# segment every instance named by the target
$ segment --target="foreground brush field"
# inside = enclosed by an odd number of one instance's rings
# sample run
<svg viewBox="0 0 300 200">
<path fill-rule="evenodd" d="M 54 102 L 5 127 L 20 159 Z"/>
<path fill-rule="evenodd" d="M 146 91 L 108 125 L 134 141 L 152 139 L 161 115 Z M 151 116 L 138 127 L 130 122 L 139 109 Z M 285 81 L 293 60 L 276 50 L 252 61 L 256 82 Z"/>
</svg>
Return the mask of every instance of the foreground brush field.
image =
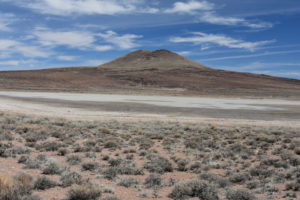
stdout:
<svg viewBox="0 0 300 200">
<path fill-rule="evenodd" d="M 0 200 L 61 200 L 89 200 L 104 199 L 108 200 L 161 199 L 194 199 L 213 200 L 221 199 L 236 200 L 272 199 L 300 199 L 300 134 L 299 129 L 287 128 L 275 128 L 240 126 L 227 126 L 192 123 L 164 122 L 139 122 L 97 121 L 93 122 L 73 121 L 68 121 L 60 119 L 24 116 L 0 113 Z"/>
</svg>

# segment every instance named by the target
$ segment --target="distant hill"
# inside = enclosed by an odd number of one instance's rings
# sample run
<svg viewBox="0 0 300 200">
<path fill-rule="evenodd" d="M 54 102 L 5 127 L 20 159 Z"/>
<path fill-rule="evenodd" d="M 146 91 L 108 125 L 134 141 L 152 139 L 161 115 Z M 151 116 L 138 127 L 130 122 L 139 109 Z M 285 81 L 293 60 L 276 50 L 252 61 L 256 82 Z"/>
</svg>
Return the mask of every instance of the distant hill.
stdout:
<svg viewBox="0 0 300 200">
<path fill-rule="evenodd" d="M 219 70 L 212 69 L 167 50 L 147 51 L 149 50 L 140 50 L 128 54 L 112 61 L 96 67 L 75 67 L 51 69 L 24 71 L 12 71 L 0 72 L 0 90 L 28 90 L 51 91 L 90 92 L 106 92 L 129 93 L 154 94 L 192 95 L 231 96 L 270 97 L 300 98 L 300 80 L 275 77 L 270 76 Z"/>
</svg>

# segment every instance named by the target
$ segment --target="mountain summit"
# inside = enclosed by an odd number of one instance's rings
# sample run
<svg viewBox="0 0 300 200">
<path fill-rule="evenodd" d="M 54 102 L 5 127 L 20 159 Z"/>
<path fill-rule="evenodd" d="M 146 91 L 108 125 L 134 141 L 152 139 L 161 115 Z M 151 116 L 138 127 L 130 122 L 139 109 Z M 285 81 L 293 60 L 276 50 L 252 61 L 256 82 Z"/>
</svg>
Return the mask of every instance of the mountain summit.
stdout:
<svg viewBox="0 0 300 200">
<path fill-rule="evenodd" d="M 23 71 L 14 71 L 0 72 L 0 89 L 23 90 L 67 91 L 84 92 L 107 92 L 149 94 L 199 95 L 228 96 L 240 97 L 240 96 L 263 97 L 300 97 L 300 80 L 275 77 L 255 74 L 226 71 L 209 68 L 170 51 L 166 50 L 158 50 L 154 51 L 144 50 L 138 50 L 107 63 L 96 67 L 76 67 Z"/>
<path fill-rule="evenodd" d="M 130 69 L 128 70 L 141 69 L 153 69 L 166 70 L 180 68 L 196 68 L 206 70 L 211 69 L 198 63 L 188 59 L 173 52 L 163 49 L 160 50 L 151 51 L 149 50 L 138 50 L 116 59 L 108 63 L 102 65 L 99 67 L 113 69 L 117 68 L 118 69 L 122 68 L 123 70 Z"/>
</svg>

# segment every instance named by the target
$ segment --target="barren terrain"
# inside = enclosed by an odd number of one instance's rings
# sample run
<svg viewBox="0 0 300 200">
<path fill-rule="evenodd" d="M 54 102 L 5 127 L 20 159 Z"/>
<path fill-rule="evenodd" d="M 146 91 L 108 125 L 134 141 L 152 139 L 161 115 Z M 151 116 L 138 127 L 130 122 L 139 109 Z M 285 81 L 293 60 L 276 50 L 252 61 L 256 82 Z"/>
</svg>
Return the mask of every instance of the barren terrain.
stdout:
<svg viewBox="0 0 300 200">
<path fill-rule="evenodd" d="M 266 97 L 271 98 L 275 97 L 295 99 L 300 99 L 300 80 L 275 77 L 263 75 L 217 70 L 207 67 L 171 52 L 166 50 L 149 51 L 141 50 L 124 56 L 113 61 L 97 67 L 77 67 L 37 70 L 23 71 L 14 71 L 0 72 L 0 89 L 5 90 L 18 90 L 68 92 L 118 93 L 135 94 L 143 94 L 147 95 L 152 94 L 163 95 L 167 94 L 174 95 L 208 95 L 213 96 L 242 97 Z"/>
<path fill-rule="evenodd" d="M 160 96 L 113 95 L 105 94 L 91 94 L 61 93 L 29 92 L 0 92 L 0 109 L 10 112 L 14 112 L 24 114 L 31 114 L 55 117 L 61 117 L 80 120 L 85 119 L 92 120 L 103 119 L 142 120 L 159 120 L 201 122 L 226 123 L 246 123 L 271 125 L 280 126 L 300 126 L 299 122 L 300 116 L 300 101 L 265 99 L 220 98 Z"/>
</svg>

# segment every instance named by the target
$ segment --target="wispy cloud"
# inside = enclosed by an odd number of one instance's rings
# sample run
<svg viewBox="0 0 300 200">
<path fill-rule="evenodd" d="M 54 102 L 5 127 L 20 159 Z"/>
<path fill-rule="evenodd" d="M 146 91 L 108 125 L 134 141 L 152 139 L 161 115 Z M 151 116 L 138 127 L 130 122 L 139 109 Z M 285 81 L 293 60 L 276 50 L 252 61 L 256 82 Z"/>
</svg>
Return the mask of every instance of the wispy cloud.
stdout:
<svg viewBox="0 0 300 200">
<path fill-rule="evenodd" d="M 300 65 L 300 63 L 282 62 L 270 63 L 272 62 L 263 62 L 258 61 L 254 62 L 247 64 L 235 66 L 221 66 L 217 68 L 219 68 L 227 70 L 240 71 L 248 71 L 261 70 L 272 69 L 272 70 L 280 68 L 281 69 L 283 69 L 289 67 L 299 67 Z"/>
<path fill-rule="evenodd" d="M 0 31 L 12 31 L 12 28 L 10 26 L 12 23 L 16 21 L 16 18 L 14 14 L 8 13 L 0 13 Z"/>
<path fill-rule="evenodd" d="M 237 59 L 248 58 L 257 57 L 273 55 L 287 54 L 296 53 L 300 53 L 300 50 L 289 50 L 285 51 L 279 51 L 267 52 L 255 54 L 242 55 L 234 56 L 217 57 L 215 58 L 202 59 L 202 61 L 215 61 L 222 60 Z"/>
<path fill-rule="evenodd" d="M 208 11 L 210 12 L 205 12 L 199 15 L 199 19 L 200 21 L 212 24 L 220 25 L 237 26 L 237 25 L 249 27 L 255 29 L 263 29 L 270 28 L 274 25 L 272 23 L 266 22 L 252 22 L 247 20 L 243 18 L 234 17 L 222 16 L 218 15 L 217 13 L 213 11 Z"/>
<path fill-rule="evenodd" d="M 175 2 L 172 8 L 167 9 L 163 12 L 168 13 L 179 13 L 183 14 L 183 13 L 187 14 L 191 14 L 197 11 L 202 10 L 200 11 L 207 10 L 211 10 L 214 8 L 214 4 L 211 3 L 206 1 L 201 1 L 190 0 L 192 1 L 184 2 Z"/>
<path fill-rule="evenodd" d="M 88 61 L 83 64 L 83 65 L 88 66 L 98 66 L 105 63 L 106 62 L 108 61 L 102 60 L 88 60 Z"/>
<path fill-rule="evenodd" d="M 10 60 L 8 61 L 0 61 L 0 65 L 1 65 L 8 66 L 6 65 L 14 66 L 18 66 L 19 65 L 19 61 L 14 60 Z"/>
<path fill-rule="evenodd" d="M 134 41 L 137 39 L 142 37 L 143 36 L 132 34 L 128 34 L 120 35 L 113 31 L 105 31 L 107 32 L 98 34 L 98 36 L 105 40 L 105 41 L 118 47 L 122 49 L 130 49 L 138 46 L 138 44 Z"/>
<path fill-rule="evenodd" d="M 217 13 L 217 6 L 214 4 L 207 1 L 203 1 L 189 0 L 191 1 L 183 2 L 175 2 L 172 8 L 167 9 L 163 12 L 168 13 L 172 13 L 187 14 L 196 16 L 197 20 L 201 22 L 218 25 L 237 26 L 244 26 L 249 27 L 255 29 L 263 29 L 270 28 L 274 25 L 272 23 L 266 22 L 257 21 L 255 22 L 248 20 L 244 18 L 228 16 L 222 16 L 218 14 Z"/>
<path fill-rule="evenodd" d="M 205 45 L 212 44 L 225 47 L 232 48 L 247 49 L 245 50 L 253 51 L 257 49 L 259 47 L 274 42 L 274 40 L 268 41 L 248 42 L 230 37 L 229 36 L 212 34 L 208 34 L 200 32 L 195 32 L 191 34 L 193 35 L 192 36 L 186 37 L 172 37 L 169 41 L 176 43 L 192 43 L 196 45 Z"/>
<path fill-rule="evenodd" d="M 92 34 L 88 33 L 89 32 L 69 31 L 53 31 L 46 29 L 41 28 L 37 30 L 32 34 L 37 37 L 38 40 L 42 45 L 47 46 L 58 46 L 62 45 L 63 46 L 67 46 L 73 48 L 85 48 L 89 47 L 93 44 L 95 40 Z"/>
<path fill-rule="evenodd" d="M 134 13 L 154 13 L 158 12 L 158 9 L 145 6 L 142 1 L 134 0 L 62 0 L 19 0 L 17 3 L 21 5 L 35 10 L 42 13 L 56 15 L 83 15 L 81 14 L 90 15 L 94 14 L 107 15 L 112 15 Z"/>
<path fill-rule="evenodd" d="M 76 57 L 74 56 L 58 56 L 57 58 L 58 60 L 67 61 L 72 61 L 76 59 Z"/>
<path fill-rule="evenodd" d="M 109 45 L 97 45 L 96 47 L 95 45 L 95 50 L 98 51 L 106 51 L 114 49 L 113 48 L 113 46 Z"/>
<path fill-rule="evenodd" d="M 12 40 L 0 40 L 0 56 L 3 52 L 5 55 L 20 54 L 21 54 L 26 57 L 38 57 L 45 58 L 51 55 L 52 53 L 48 51 L 43 49 L 38 46 L 27 45 L 21 42 Z"/>
</svg>

